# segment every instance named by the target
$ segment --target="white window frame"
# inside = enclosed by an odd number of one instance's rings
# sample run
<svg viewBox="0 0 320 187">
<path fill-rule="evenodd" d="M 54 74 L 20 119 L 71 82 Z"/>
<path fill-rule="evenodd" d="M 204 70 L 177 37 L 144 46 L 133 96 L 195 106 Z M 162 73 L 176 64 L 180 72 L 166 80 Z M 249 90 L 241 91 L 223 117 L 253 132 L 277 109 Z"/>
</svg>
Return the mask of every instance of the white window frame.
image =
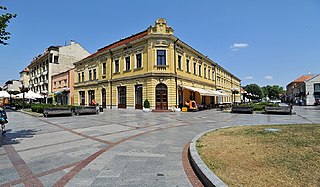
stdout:
<svg viewBox="0 0 320 187">
<path fill-rule="evenodd" d="M 165 66 L 168 66 L 169 65 L 168 58 L 168 49 L 166 48 L 160 47 L 155 49 L 155 54 L 154 52 L 155 56 L 155 63 L 153 63 L 157 66 L 158 66 L 157 63 L 157 51 L 160 50 L 164 50 L 165 52 L 166 59 L 165 57 L 166 62 Z M 161 66 L 163 65 L 158 65 Z"/>
<path fill-rule="evenodd" d="M 135 69 L 138 69 L 143 68 L 143 53 L 141 52 L 137 52 L 139 53 L 135 53 L 134 58 L 135 56 L 134 61 L 135 59 Z M 137 55 L 140 54 L 141 56 L 141 67 L 137 67 Z"/>
</svg>

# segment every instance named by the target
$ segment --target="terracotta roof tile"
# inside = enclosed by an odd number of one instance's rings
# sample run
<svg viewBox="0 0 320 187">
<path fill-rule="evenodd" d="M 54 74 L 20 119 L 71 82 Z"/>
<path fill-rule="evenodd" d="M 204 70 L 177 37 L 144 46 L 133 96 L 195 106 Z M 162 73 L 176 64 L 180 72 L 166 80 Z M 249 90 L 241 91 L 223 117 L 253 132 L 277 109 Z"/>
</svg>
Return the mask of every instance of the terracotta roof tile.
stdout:
<svg viewBox="0 0 320 187">
<path fill-rule="evenodd" d="M 304 75 L 300 77 L 292 82 L 293 83 L 301 83 L 308 79 L 313 77 L 315 75 Z"/>
</svg>

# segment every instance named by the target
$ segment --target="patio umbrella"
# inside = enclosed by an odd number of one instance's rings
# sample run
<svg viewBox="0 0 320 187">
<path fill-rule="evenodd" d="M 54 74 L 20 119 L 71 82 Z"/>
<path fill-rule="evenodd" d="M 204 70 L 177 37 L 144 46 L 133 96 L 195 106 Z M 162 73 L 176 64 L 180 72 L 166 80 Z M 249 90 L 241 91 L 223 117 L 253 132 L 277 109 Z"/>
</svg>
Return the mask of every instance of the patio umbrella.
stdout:
<svg viewBox="0 0 320 187">
<path fill-rule="evenodd" d="M 6 91 L 0 91 L 0 97 L 3 98 L 9 98 L 10 96 L 10 94 Z"/>
</svg>

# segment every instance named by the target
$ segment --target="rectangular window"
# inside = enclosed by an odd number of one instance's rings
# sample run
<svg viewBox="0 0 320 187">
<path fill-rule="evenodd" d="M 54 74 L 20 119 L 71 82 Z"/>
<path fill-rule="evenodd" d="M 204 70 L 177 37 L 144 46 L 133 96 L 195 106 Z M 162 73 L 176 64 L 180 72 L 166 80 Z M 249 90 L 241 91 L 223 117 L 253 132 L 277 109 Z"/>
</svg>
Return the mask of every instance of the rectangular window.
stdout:
<svg viewBox="0 0 320 187">
<path fill-rule="evenodd" d="M 89 70 L 89 81 L 93 80 L 92 79 L 92 70 Z"/>
<path fill-rule="evenodd" d="M 84 82 L 84 72 L 82 72 L 82 76 L 81 81 Z"/>
<path fill-rule="evenodd" d="M 58 63 L 59 56 L 54 56 L 54 63 Z"/>
<path fill-rule="evenodd" d="M 157 65 L 166 65 L 166 50 L 157 50 Z"/>
<path fill-rule="evenodd" d="M 126 71 L 130 71 L 131 66 L 130 61 L 130 56 L 126 57 L 125 56 L 126 70 Z"/>
<path fill-rule="evenodd" d="M 118 73 L 119 71 L 119 60 L 115 60 L 114 64 L 115 62 L 115 66 L 114 73 Z"/>
<path fill-rule="evenodd" d="M 181 62 L 182 56 L 178 55 L 178 69 L 181 70 L 182 69 L 181 66 Z"/>
<path fill-rule="evenodd" d="M 102 74 L 105 75 L 106 73 L 106 63 L 103 63 L 102 66 Z"/>
<path fill-rule="evenodd" d="M 314 92 L 320 92 L 320 84 L 319 83 L 315 83 L 317 84 L 314 84 Z"/>
<path fill-rule="evenodd" d="M 212 71 L 212 80 L 216 79 L 214 77 L 214 71 Z"/>
<path fill-rule="evenodd" d="M 199 63 L 199 76 L 201 76 L 201 71 L 202 67 Z"/>
<path fill-rule="evenodd" d="M 94 102 L 95 98 L 95 91 L 93 90 L 88 90 L 88 97 L 89 105 L 94 105 L 95 104 L 95 100 Z"/>
<path fill-rule="evenodd" d="M 93 80 L 96 80 L 97 78 L 96 68 L 95 70 L 94 68 L 93 73 Z"/>
<path fill-rule="evenodd" d="M 58 85 L 59 89 L 62 85 L 61 86 L 61 81 L 59 81 L 59 87 Z"/>
<path fill-rule="evenodd" d="M 64 83 L 64 87 L 67 87 L 67 80 L 65 78 Z"/>
<path fill-rule="evenodd" d="M 204 69 L 204 78 L 208 78 L 206 76 L 206 66 Z"/>
<path fill-rule="evenodd" d="M 187 72 L 190 72 L 189 65 L 189 59 L 187 59 L 186 62 L 186 66 Z"/>
<path fill-rule="evenodd" d="M 195 76 L 196 74 L 196 62 L 194 62 L 194 68 L 193 66 L 194 74 Z"/>
<path fill-rule="evenodd" d="M 141 68 L 142 66 L 142 54 L 140 53 L 138 54 L 136 54 L 136 68 Z"/>
<path fill-rule="evenodd" d="M 208 67 L 208 79 L 210 79 L 210 69 Z"/>
<path fill-rule="evenodd" d="M 85 91 L 79 91 L 80 105 L 85 105 Z"/>
</svg>

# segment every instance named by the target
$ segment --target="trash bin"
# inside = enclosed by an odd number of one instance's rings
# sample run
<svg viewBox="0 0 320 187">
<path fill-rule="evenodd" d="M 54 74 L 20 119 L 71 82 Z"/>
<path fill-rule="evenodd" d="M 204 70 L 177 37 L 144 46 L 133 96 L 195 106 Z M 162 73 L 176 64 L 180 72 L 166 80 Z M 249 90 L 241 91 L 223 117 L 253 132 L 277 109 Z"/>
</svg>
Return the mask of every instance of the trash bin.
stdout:
<svg viewBox="0 0 320 187">
<path fill-rule="evenodd" d="M 101 104 L 99 107 L 99 111 L 102 112 L 103 112 L 103 106 Z"/>
</svg>

